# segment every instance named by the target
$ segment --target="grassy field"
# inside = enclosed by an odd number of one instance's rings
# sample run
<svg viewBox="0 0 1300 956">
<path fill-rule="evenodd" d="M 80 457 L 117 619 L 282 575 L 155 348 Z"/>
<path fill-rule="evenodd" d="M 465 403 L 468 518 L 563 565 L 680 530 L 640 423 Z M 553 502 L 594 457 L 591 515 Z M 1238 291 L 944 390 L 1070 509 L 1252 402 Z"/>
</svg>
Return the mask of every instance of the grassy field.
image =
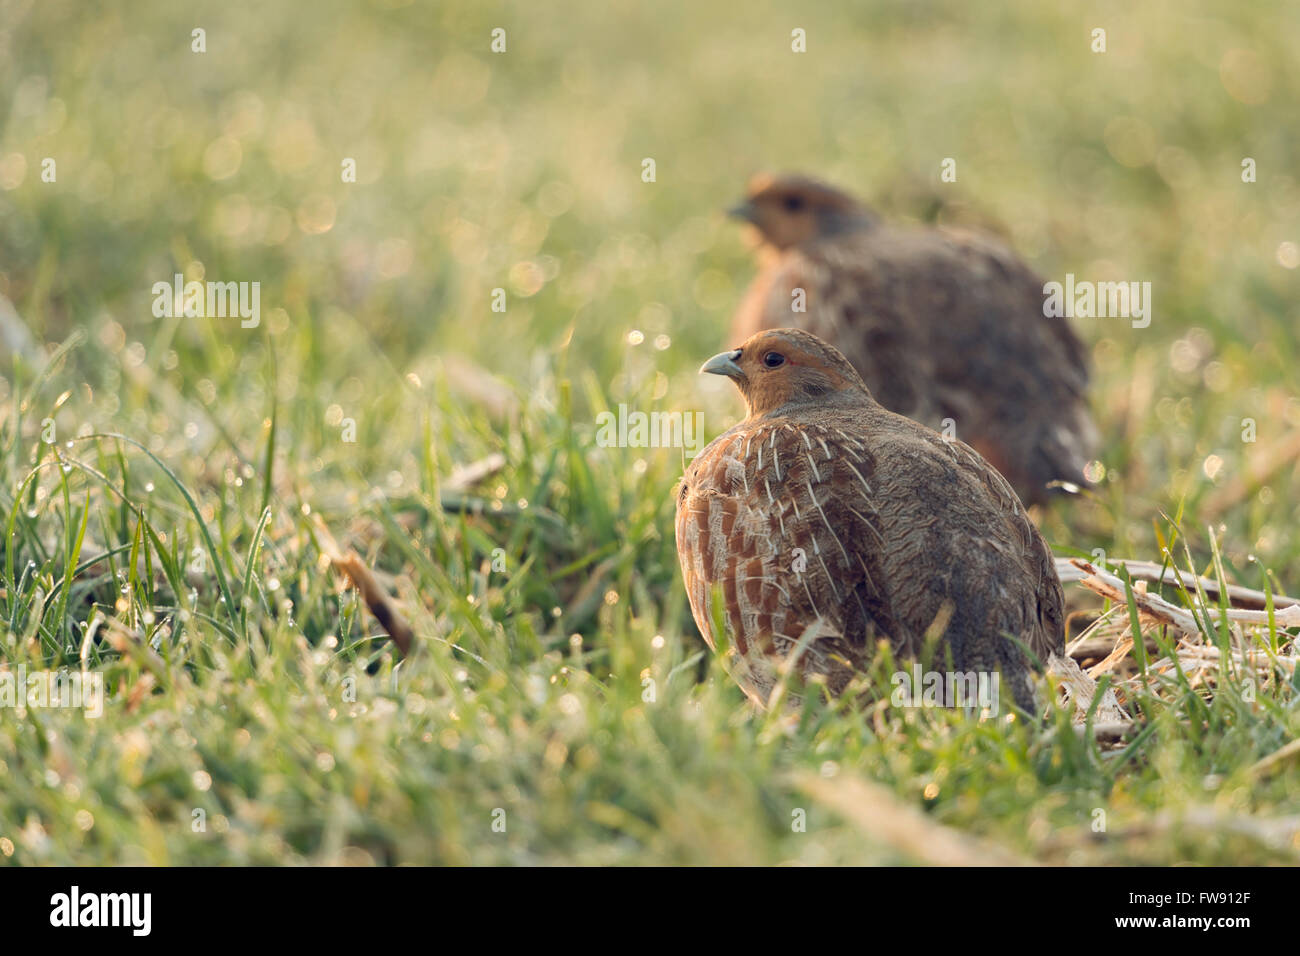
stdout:
<svg viewBox="0 0 1300 956">
<path fill-rule="evenodd" d="M 1103 437 L 1096 492 L 1040 516 L 1056 552 L 1159 559 L 1166 544 L 1182 566 L 1257 588 L 1300 594 L 1300 127 L 1300 17 L 1284 2 L 1035 3 L 883 2 L 792 13 L 783 4 L 659 3 L 628 12 L 606 4 L 355 2 L 97 2 L 0 0 L 0 294 L 14 304 L 0 372 L 0 674 L 89 666 L 107 682 L 102 717 L 71 708 L 0 707 L 0 863 L 811 864 L 925 862 L 927 854 L 897 837 L 903 824 L 959 830 L 974 856 L 1065 863 L 1264 863 L 1300 861 L 1300 762 L 1258 763 L 1300 736 L 1293 634 L 1273 625 L 1244 636 L 1278 660 L 1259 676 L 1233 666 L 1122 693 L 1137 730 L 1118 748 L 1075 735 L 1065 706 L 1041 727 L 956 713 L 813 701 L 798 719 L 754 714 L 697 636 L 679 579 L 671 521 L 681 450 L 602 447 L 596 415 L 612 408 L 699 412 L 711 437 L 741 412 L 726 383 L 698 380 L 754 267 L 741 232 L 720 213 L 756 169 L 802 169 L 854 189 L 894 219 L 974 224 L 1003 235 L 1048 278 L 1150 281 L 1153 320 L 1077 319 L 1094 361 L 1093 406 Z M 321 526 L 374 567 L 418 633 L 420 651 L 401 663 L 345 578 L 328 566 Z M 260 320 L 155 316 L 153 284 L 185 279 L 260 283 Z M 467 486 L 456 470 L 499 454 L 504 467 Z M 1101 611 L 1102 601 L 1070 585 L 1071 606 Z M 1226 652 L 1231 636 L 1207 626 L 1206 644 Z M 943 159 L 956 159 L 957 182 L 940 181 Z M 806 30 L 807 53 L 791 52 L 793 29 Z"/>
</svg>

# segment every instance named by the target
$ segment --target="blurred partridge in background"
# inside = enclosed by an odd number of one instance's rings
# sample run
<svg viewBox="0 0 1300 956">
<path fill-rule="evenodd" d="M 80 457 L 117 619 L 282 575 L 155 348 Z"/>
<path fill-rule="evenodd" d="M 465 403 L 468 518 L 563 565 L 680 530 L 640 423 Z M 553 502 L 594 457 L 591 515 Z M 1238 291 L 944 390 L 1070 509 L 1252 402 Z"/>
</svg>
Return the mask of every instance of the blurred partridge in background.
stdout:
<svg viewBox="0 0 1300 956">
<path fill-rule="evenodd" d="M 732 322 L 732 344 L 760 330 L 794 325 L 814 333 L 842 351 L 883 406 L 938 430 L 951 418 L 957 437 L 974 447 L 1009 480 L 1025 503 L 1042 503 L 1050 495 L 1049 482 L 1086 483 L 1082 469 L 1095 450 L 1096 432 L 1085 401 L 1088 376 L 1085 351 L 1064 318 L 1043 316 L 1043 281 L 1008 248 L 990 237 L 959 229 L 888 226 L 845 193 L 808 178 L 760 176 L 751 181 L 746 201 L 730 212 L 752 223 L 761 234 L 760 269 Z M 795 310 L 798 289 L 803 290 L 805 312 Z"/>
<path fill-rule="evenodd" d="M 880 640 L 889 640 L 898 655 L 917 658 L 932 624 L 943 632 L 933 666 L 946 670 L 946 648 L 957 671 L 1001 672 L 1001 686 L 1024 710 L 1035 711 L 1031 658 L 1008 635 L 1014 635 L 1043 663 L 1064 651 L 1062 595 L 1050 551 L 1007 482 L 973 451 L 879 405 L 844 355 L 806 331 L 783 329 L 755 334 L 738 349 L 713 357 L 700 370 L 732 378 L 745 399 L 749 417 L 714 440 L 689 466 L 678 489 L 675 541 L 696 625 L 711 647 L 716 646 L 710 602 L 717 587 L 734 653 L 728 668 L 750 697 L 765 706 L 787 658 L 803 679 L 823 679 L 836 695 L 867 666 Z"/>
</svg>

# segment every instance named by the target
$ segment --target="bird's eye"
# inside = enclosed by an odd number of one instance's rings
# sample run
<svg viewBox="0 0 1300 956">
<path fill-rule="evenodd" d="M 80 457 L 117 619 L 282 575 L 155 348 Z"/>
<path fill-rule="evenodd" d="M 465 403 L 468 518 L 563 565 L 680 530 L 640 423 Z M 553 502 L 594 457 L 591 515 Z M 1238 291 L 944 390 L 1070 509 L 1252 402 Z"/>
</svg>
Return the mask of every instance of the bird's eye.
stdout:
<svg viewBox="0 0 1300 956">
<path fill-rule="evenodd" d="M 784 198 L 783 203 L 785 209 L 790 212 L 798 212 L 804 208 L 804 201 L 803 197 L 796 195 L 789 195 Z"/>
<path fill-rule="evenodd" d="M 771 368 L 775 368 L 781 366 L 785 360 L 784 356 L 776 352 L 769 352 L 764 355 L 763 360 L 766 367 Z"/>
</svg>

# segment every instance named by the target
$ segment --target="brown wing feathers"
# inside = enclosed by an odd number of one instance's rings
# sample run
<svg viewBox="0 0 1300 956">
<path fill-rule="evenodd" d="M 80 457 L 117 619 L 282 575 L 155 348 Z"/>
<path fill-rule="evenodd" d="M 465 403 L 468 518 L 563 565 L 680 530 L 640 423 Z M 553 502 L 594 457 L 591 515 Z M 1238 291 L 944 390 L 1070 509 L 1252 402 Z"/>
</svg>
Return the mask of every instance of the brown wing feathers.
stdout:
<svg viewBox="0 0 1300 956">
<path fill-rule="evenodd" d="M 705 366 L 735 379 L 750 406 L 749 418 L 714 441 L 688 468 L 678 499 L 677 544 L 687 592 L 697 624 L 712 646 L 710 595 L 719 588 L 736 660 L 732 671 L 750 695 L 763 702 L 792 653 L 804 679 L 821 679 L 837 694 L 870 662 L 877 640 L 889 640 L 902 654 L 916 654 L 928 628 L 942 612 L 951 615 L 945 638 L 959 667 L 1000 671 L 1020 706 L 1033 707 L 1029 660 L 1002 633 L 1015 634 L 1041 657 L 1063 648 L 1061 597 L 1046 546 L 1006 481 L 973 452 L 878 406 L 840 354 L 809 334 L 779 329 L 747 340 L 735 362 L 725 353 Z"/>
</svg>

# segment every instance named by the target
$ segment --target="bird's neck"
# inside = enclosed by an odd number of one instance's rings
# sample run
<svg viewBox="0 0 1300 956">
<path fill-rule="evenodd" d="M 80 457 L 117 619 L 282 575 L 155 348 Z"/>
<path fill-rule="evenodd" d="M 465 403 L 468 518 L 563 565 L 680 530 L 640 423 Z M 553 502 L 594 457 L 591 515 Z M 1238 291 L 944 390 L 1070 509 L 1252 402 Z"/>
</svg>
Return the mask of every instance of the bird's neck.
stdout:
<svg viewBox="0 0 1300 956">
<path fill-rule="evenodd" d="M 796 394 L 780 404 L 772 407 L 749 408 L 748 420 L 755 420 L 794 417 L 823 413 L 829 410 L 840 412 L 857 409 L 865 413 L 879 405 L 864 386 L 860 389 L 845 389 L 812 395 Z"/>
<path fill-rule="evenodd" d="M 867 230 L 876 224 L 876 218 L 864 208 L 854 208 L 842 210 L 833 210 L 822 213 L 818 218 L 819 232 L 818 238 L 830 238 Z"/>
</svg>

